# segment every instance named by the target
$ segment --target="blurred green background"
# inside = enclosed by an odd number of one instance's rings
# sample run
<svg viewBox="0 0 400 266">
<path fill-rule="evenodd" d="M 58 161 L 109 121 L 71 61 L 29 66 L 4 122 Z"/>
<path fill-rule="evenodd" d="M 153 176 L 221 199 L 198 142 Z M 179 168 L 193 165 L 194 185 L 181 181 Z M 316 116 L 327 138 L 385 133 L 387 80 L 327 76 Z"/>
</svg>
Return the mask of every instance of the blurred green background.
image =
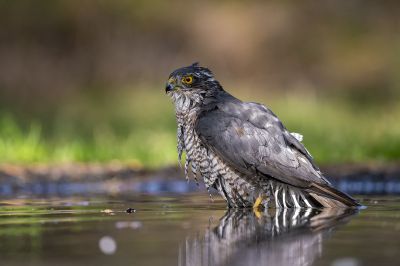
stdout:
<svg viewBox="0 0 400 266">
<path fill-rule="evenodd" d="M 272 108 L 290 130 L 304 134 L 304 143 L 319 163 L 391 161 L 400 159 L 400 1 L 268 1 L 124 1 L 26 0 L 12 1 L 0 0 L 0 163 L 19 163 L 101 162 L 116 161 L 149 167 L 158 167 L 177 163 L 174 108 L 164 91 L 165 80 L 174 69 L 197 61 L 212 69 L 224 88 L 243 100 L 262 102 Z"/>
</svg>

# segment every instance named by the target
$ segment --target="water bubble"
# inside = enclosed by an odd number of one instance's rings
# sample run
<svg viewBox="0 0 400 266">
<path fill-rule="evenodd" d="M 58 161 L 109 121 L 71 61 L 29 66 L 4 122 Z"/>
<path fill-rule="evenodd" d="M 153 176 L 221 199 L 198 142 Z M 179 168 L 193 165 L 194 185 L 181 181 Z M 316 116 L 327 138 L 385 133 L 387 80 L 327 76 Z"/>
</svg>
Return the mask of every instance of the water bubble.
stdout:
<svg viewBox="0 0 400 266">
<path fill-rule="evenodd" d="M 103 236 L 99 241 L 99 247 L 102 252 L 107 255 L 111 255 L 115 253 L 117 249 L 117 246 L 115 241 L 112 237 L 108 236 Z"/>
</svg>

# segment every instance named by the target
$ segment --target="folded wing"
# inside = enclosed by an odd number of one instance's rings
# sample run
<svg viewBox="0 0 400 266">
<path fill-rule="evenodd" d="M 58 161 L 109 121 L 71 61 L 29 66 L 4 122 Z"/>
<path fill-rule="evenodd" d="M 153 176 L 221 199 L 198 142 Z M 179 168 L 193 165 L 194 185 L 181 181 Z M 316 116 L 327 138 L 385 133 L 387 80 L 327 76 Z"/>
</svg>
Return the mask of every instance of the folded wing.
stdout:
<svg viewBox="0 0 400 266">
<path fill-rule="evenodd" d="M 211 149 L 220 156 L 231 166 L 239 171 L 250 175 L 263 174 L 288 184 L 299 187 L 308 187 L 311 182 L 323 184 L 329 183 L 320 173 L 318 169 L 313 163 L 310 155 L 301 143 L 289 133 L 279 120 L 270 110 L 263 106 L 255 103 L 231 102 L 217 105 L 214 109 L 203 113 L 197 120 L 196 130 L 201 140 Z"/>
</svg>

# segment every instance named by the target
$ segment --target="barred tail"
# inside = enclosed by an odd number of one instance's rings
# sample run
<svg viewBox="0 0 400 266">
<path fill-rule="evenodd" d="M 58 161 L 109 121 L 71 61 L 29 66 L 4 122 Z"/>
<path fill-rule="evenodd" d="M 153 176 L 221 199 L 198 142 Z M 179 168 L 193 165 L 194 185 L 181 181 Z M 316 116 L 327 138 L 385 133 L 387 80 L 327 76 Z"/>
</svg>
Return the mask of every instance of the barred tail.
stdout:
<svg viewBox="0 0 400 266">
<path fill-rule="evenodd" d="M 308 190 L 309 195 L 317 202 L 324 207 L 332 208 L 339 207 L 355 207 L 360 206 L 359 202 L 350 196 L 345 193 L 338 190 L 328 185 L 324 185 L 313 183 Z"/>
</svg>

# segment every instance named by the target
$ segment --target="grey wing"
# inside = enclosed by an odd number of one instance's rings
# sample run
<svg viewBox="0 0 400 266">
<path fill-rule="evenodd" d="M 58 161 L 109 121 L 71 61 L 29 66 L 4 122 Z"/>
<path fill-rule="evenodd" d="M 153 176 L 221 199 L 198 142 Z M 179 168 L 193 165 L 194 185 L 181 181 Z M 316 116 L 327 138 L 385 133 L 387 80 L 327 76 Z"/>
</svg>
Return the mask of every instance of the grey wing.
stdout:
<svg viewBox="0 0 400 266">
<path fill-rule="evenodd" d="M 253 103 L 230 102 L 217 105 L 215 109 L 205 112 L 198 118 L 196 126 L 196 131 L 203 143 L 217 154 L 227 163 L 239 171 L 248 175 L 265 175 L 294 186 L 301 187 L 309 187 L 311 183 L 321 184 L 325 185 L 329 183 L 322 175 L 312 161 L 311 156 L 300 142 L 290 134 L 275 115 L 268 109 L 261 105 Z"/>
</svg>

